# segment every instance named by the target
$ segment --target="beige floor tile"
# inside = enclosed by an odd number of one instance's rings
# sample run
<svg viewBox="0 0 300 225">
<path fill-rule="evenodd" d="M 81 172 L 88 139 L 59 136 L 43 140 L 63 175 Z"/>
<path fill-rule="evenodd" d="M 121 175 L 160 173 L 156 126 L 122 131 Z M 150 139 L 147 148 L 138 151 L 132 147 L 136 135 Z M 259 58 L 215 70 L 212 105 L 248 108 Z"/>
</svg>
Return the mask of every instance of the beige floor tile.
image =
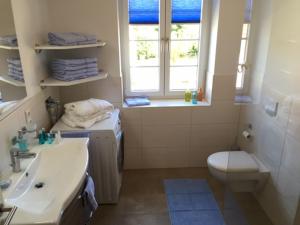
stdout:
<svg viewBox="0 0 300 225">
<path fill-rule="evenodd" d="M 163 183 L 163 179 L 178 179 L 183 178 L 202 179 L 206 179 L 214 194 L 216 200 L 223 214 L 226 219 L 227 225 L 240 225 L 236 214 L 243 215 L 249 225 L 272 225 L 272 224 L 254 197 L 249 193 L 233 193 L 235 203 L 239 206 L 239 210 L 236 212 L 232 209 L 225 209 L 227 204 L 227 198 L 225 198 L 226 189 L 223 184 L 214 179 L 209 173 L 208 169 L 204 168 L 181 168 L 179 169 L 159 169 L 137 170 L 129 170 L 124 172 L 124 176 L 119 203 L 115 205 L 104 205 L 99 208 L 92 219 L 91 225 L 170 225 L 166 199 Z"/>
</svg>

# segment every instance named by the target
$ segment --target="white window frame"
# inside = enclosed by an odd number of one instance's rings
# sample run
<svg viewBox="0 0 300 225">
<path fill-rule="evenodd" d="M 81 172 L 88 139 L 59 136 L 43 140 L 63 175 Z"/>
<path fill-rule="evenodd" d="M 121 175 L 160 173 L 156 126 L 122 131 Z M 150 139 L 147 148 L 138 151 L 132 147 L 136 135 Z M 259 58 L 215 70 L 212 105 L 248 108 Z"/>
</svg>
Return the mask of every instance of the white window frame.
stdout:
<svg viewBox="0 0 300 225">
<path fill-rule="evenodd" d="M 251 22 L 244 22 L 243 25 L 246 24 L 248 24 L 247 38 L 241 37 L 241 41 L 246 40 L 245 58 L 245 63 L 243 64 L 238 63 L 238 70 L 241 65 L 244 71 L 242 79 L 242 87 L 236 87 L 236 93 L 239 94 L 245 94 L 245 92 L 247 92 L 249 84 L 250 65 L 249 62 L 249 53 L 251 34 Z"/>
<path fill-rule="evenodd" d="M 128 5 L 128 0 L 119 0 L 119 11 L 121 38 L 121 56 L 124 91 L 126 96 L 134 96 L 145 95 L 150 97 L 159 99 L 172 98 L 182 98 L 184 91 L 170 91 L 169 85 L 170 73 L 170 54 L 165 54 L 165 51 L 169 51 L 171 28 L 171 7 L 166 7 L 166 5 L 171 6 L 171 0 L 160 1 L 160 11 L 166 13 L 160 13 L 160 61 L 160 77 L 159 92 L 134 92 L 130 91 L 130 61 L 129 53 L 130 55 L 129 44 L 129 28 Z M 209 30 L 209 0 L 202 0 L 202 19 L 200 23 L 200 38 L 198 60 L 198 74 L 197 89 L 205 87 L 205 83 L 208 50 Z M 201 86 L 198 85 L 201 81 Z M 165 20 L 169 17 L 168 21 Z"/>
</svg>

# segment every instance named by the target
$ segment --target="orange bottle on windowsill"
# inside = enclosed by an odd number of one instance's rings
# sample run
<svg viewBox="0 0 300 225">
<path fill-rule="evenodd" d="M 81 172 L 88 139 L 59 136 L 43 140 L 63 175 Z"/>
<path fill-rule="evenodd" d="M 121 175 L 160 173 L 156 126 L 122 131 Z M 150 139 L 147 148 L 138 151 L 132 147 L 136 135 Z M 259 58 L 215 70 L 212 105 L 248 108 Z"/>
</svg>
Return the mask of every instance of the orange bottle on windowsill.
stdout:
<svg viewBox="0 0 300 225">
<path fill-rule="evenodd" d="M 203 91 L 201 87 L 198 91 L 198 101 L 203 101 Z"/>
</svg>

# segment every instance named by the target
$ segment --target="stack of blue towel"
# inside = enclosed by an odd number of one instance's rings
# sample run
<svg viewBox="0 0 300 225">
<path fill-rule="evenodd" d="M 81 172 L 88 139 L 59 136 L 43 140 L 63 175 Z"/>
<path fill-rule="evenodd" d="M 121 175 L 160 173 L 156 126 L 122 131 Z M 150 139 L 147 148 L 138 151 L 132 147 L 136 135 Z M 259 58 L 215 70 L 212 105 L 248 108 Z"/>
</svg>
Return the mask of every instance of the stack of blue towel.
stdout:
<svg viewBox="0 0 300 225">
<path fill-rule="evenodd" d="M 64 46 L 73 45 L 78 45 L 93 44 L 97 43 L 97 39 L 95 35 L 91 35 L 87 34 L 72 32 L 63 33 L 53 32 L 49 32 L 48 35 L 48 40 L 49 44 L 54 45 Z"/>
<path fill-rule="evenodd" d="M 3 45 L 15 47 L 18 46 L 17 38 L 16 35 L 8 35 L 4 36 L 0 36 L 0 44 Z"/>
<path fill-rule="evenodd" d="M 9 58 L 7 59 L 8 65 L 8 76 L 9 76 L 14 79 L 20 81 L 24 81 L 24 79 L 22 67 L 21 60 L 18 58 Z"/>
<path fill-rule="evenodd" d="M 98 75 L 99 71 L 97 63 L 97 58 L 87 58 L 83 59 L 57 59 L 53 61 L 52 60 L 51 68 L 53 73 L 53 77 L 56 79 L 66 81 L 70 81 L 75 80 L 82 79 Z"/>
</svg>

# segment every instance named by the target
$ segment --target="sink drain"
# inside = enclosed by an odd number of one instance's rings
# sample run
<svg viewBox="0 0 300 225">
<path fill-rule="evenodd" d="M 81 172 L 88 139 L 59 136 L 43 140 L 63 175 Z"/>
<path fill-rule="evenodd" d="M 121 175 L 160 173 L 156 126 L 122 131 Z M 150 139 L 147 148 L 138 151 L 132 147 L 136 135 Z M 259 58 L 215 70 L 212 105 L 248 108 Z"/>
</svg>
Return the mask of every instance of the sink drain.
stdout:
<svg viewBox="0 0 300 225">
<path fill-rule="evenodd" d="M 35 188 L 39 189 L 44 187 L 45 183 L 43 182 L 39 182 L 35 184 Z"/>
</svg>

